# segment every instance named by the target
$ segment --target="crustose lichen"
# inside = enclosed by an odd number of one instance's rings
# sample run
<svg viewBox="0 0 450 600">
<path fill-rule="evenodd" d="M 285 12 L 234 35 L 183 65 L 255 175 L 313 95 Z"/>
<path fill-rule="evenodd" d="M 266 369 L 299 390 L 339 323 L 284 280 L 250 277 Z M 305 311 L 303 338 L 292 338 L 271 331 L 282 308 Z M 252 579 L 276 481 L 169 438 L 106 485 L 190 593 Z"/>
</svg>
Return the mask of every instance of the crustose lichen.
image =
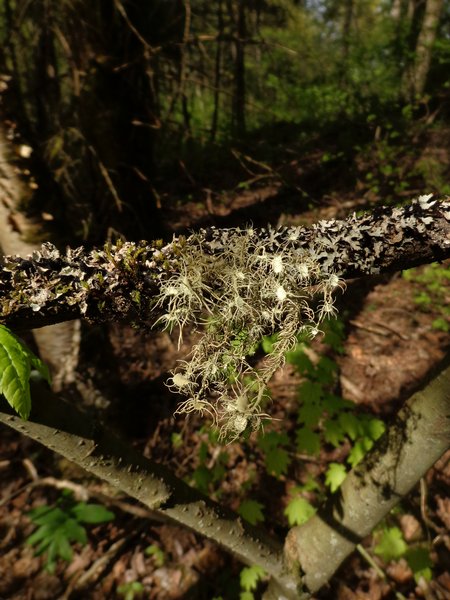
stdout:
<svg viewBox="0 0 450 600">
<path fill-rule="evenodd" d="M 294 228 L 291 235 L 275 241 L 276 230 L 269 231 L 265 239 L 258 235 L 251 229 L 228 232 L 226 240 L 217 252 L 212 251 L 203 233 L 193 235 L 177 257 L 177 271 L 161 282 L 156 307 L 164 313 L 157 321 L 169 329 L 178 328 L 181 342 L 184 327 L 202 328 L 202 337 L 192 350 L 189 361 L 182 361 L 168 383 L 169 388 L 187 397 L 179 407 L 177 413 L 189 413 L 196 411 L 209 415 L 220 427 L 222 437 L 232 440 L 249 427 L 256 430 L 266 416 L 263 406 L 267 397 L 267 383 L 275 371 L 283 364 L 286 351 L 292 349 L 301 333 L 313 337 L 319 333 L 319 326 L 324 319 L 334 315 L 333 290 L 344 285 L 335 274 L 322 273 L 319 263 L 312 253 L 297 247 Z M 272 351 L 257 369 L 249 362 L 263 336 L 279 332 Z"/>
</svg>

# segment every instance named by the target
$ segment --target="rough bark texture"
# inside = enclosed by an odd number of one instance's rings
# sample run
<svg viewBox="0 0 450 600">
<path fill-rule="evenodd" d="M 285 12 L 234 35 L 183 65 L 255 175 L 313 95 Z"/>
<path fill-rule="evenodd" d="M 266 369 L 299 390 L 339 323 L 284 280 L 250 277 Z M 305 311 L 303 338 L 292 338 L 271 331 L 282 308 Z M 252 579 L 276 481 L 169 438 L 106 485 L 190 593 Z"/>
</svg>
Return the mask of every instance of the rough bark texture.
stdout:
<svg viewBox="0 0 450 600">
<path fill-rule="evenodd" d="M 186 244 L 199 244 L 205 256 L 213 260 L 235 242 L 237 236 L 250 234 L 239 229 L 219 230 L 212 228 L 200 232 L 193 237 L 175 239 L 164 247 L 162 243 L 126 243 L 87 252 L 82 248 L 61 253 L 50 244 L 44 244 L 41 250 L 27 259 L 12 257 L 5 259 L 0 269 L 0 322 L 16 329 L 36 327 L 81 317 L 95 321 L 126 320 L 136 322 L 141 327 L 152 324 L 158 316 L 154 308 L 154 299 L 161 281 L 176 272 Z M 346 278 L 398 270 L 450 257 L 450 200 L 423 196 L 410 204 L 400 208 L 377 208 L 372 212 L 360 217 L 353 215 L 342 221 L 321 221 L 310 228 L 294 227 L 255 230 L 252 234 L 263 240 L 267 251 L 275 255 L 280 247 L 288 245 L 295 251 L 310 253 L 320 265 L 323 273 L 333 273 L 342 278 Z"/>
</svg>

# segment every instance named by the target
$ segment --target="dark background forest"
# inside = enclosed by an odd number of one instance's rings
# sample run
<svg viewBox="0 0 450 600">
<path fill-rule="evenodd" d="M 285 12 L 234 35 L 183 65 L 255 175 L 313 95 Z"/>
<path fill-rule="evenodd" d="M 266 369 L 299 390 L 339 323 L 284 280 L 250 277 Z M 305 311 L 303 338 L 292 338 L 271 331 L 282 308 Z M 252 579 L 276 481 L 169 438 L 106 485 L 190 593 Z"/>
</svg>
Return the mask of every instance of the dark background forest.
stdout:
<svg viewBox="0 0 450 600">
<path fill-rule="evenodd" d="M 31 246 L 50 239 L 56 246 L 101 245 L 106 241 L 163 239 L 203 227 L 221 227 L 307 224 L 385 205 L 402 204 L 422 194 L 450 195 L 450 5 L 443 0 L 169 0 L 0 0 L 1 161 L 10 167 L 18 183 L 3 175 L 1 200 L 7 212 L 0 244 L 6 254 L 7 226 Z M 120 324 L 80 326 L 71 373 L 56 378 L 65 393 L 105 419 L 140 448 L 165 463 L 192 484 L 280 534 L 289 526 L 302 521 L 374 442 L 378 431 L 445 353 L 450 343 L 449 272 L 446 263 L 350 284 L 338 320 L 328 323 L 322 343 L 300 343 L 271 387 L 273 424 L 240 442 L 223 447 L 204 419 L 173 417 L 178 400 L 163 384 L 176 359 L 186 355 L 196 333 L 179 350 L 166 333 L 141 332 Z M 0 598 L 257 598 L 258 575 L 253 586 L 242 575 L 242 566 L 211 544 L 168 525 L 150 521 L 125 499 L 112 500 L 107 490 L 55 456 L 5 429 L 1 431 L 0 475 L 5 496 L 0 505 L 0 523 L 5 539 L 0 542 Z M 348 561 L 320 597 L 344 600 L 391 598 L 450 599 L 450 540 L 449 461 L 446 457 L 353 558 Z M 45 572 L 45 556 L 37 558 L 24 542 L 34 529 L 25 513 L 38 504 L 61 502 L 59 487 L 27 484 L 49 476 L 83 486 L 117 513 L 114 522 L 95 528 L 86 547 L 76 546 L 73 563 L 56 562 Z M 315 422 L 299 399 L 299 385 L 305 392 L 342 399 L 340 421 Z M 75 574 L 85 573 L 113 546 L 109 566 L 76 589 Z M 254 359 L 270 351 L 271 339 L 266 338 Z M 19 193 L 4 190 L 7 178 Z"/>
</svg>

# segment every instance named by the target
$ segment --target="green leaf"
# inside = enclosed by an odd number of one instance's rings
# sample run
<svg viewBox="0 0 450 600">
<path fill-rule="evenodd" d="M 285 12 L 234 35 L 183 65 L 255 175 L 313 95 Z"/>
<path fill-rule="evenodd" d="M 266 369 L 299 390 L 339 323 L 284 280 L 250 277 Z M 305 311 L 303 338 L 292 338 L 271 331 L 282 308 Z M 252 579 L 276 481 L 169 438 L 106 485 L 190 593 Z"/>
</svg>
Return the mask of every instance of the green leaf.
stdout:
<svg viewBox="0 0 450 600">
<path fill-rule="evenodd" d="M 68 518 L 64 524 L 64 529 L 69 540 L 74 542 L 78 542 L 82 545 L 85 545 L 87 542 L 87 536 L 86 529 L 81 525 L 73 518 Z"/>
<path fill-rule="evenodd" d="M 145 549 L 145 554 L 148 556 L 153 556 L 156 564 L 156 566 L 161 567 L 164 565 L 165 561 L 165 555 L 162 549 L 157 546 L 158 545 L 152 544 Z"/>
<path fill-rule="evenodd" d="M 212 481 L 213 475 L 210 469 L 203 465 L 202 465 L 195 469 L 192 475 L 195 485 L 201 492 L 207 493 L 209 489 L 209 485 Z"/>
<path fill-rule="evenodd" d="M 286 433 L 280 433 L 276 431 L 268 431 L 270 432 L 260 434 L 258 440 L 258 444 L 263 451 L 267 452 L 276 447 L 280 445 L 284 445 L 289 443 L 289 438 Z"/>
<path fill-rule="evenodd" d="M 336 362 L 326 356 L 322 356 L 319 361 L 317 365 L 317 377 L 318 381 L 322 384 L 329 384 L 333 382 L 337 368 Z"/>
<path fill-rule="evenodd" d="M 312 403 L 316 404 L 320 403 L 322 396 L 323 392 L 323 388 L 321 384 L 316 382 L 306 381 L 298 387 L 300 401 L 304 404 L 308 403 Z"/>
<path fill-rule="evenodd" d="M 408 549 L 408 547 L 403 537 L 401 530 L 397 527 L 390 527 L 392 528 L 387 528 L 382 532 L 378 544 L 375 546 L 374 551 L 377 555 L 381 556 L 385 562 L 401 558 L 405 554 Z"/>
<path fill-rule="evenodd" d="M 369 437 L 363 437 L 355 443 L 349 454 L 347 458 L 347 462 L 354 467 L 360 462 L 365 455 L 372 447 L 374 442 Z"/>
<path fill-rule="evenodd" d="M 414 575 L 416 582 L 422 577 L 429 582 L 432 578 L 432 568 L 433 564 L 428 547 L 420 546 L 414 548 L 410 548 L 406 551 L 405 558 Z"/>
<path fill-rule="evenodd" d="M 305 498 L 298 497 L 291 500 L 284 511 L 284 513 L 288 519 L 289 525 L 292 526 L 297 525 L 301 525 L 307 521 L 316 511 L 316 510 Z"/>
<path fill-rule="evenodd" d="M 325 422 L 324 429 L 324 437 L 325 441 L 332 444 L 333 446 L 337 447 L 345 440 L 345 436 L 343 431 L 339 423 L 333 419 L 329 419 Z"/>
<path fill-rule="evenodd" d="M 240 583 L 243 590 L 249 592 L 256 590 L 258 583 L 265 575 L 265 571 L 261 567 L 257 565 L 252 565 L 254 566 L 244 568 L 241 572 L 240 577 Z"/>
<path fill-rule="evenodd" d="M 343 412 L 339 414 L 338 419 L 342 429 L 349 438 L 353 441 L 358 437 L 363 434 L 363 429 L 360 420 L 353 414 L 349 412 Z"/>
<path fill-rule="evenodd" d="M 439 317 L 432 321 L 432 328 L 438 330 L 442 331 L 447 333 L 450 329 L 450 325 L 446 319 L 442 317 Z"/>
<path fill-rule="evenodd" d="M 384 422 L 379 419 L 369 417 L 367 421 L 363 425 L 364 431 L 366 436 L 375 441 L 381 437 L 385 431 L 386 427 Z"/>
<path fill-rule="evenodd" d="M 308 428 L 304 427 L 297 430 L 296 435 L 297 448 L 299 452 L 305 452 L 309 454 L 314 455 L 318 454 L 320 450 L 320 436 Z"/>
<path fill-rule="evenodd" d="M 251 524 L 255 525 L 259 522 L 264 521 L 264 516 L 262 510 L 264 508 L 263 504 L 253 500 L 249 499 L 250 500 L 244 500 L 240 505 L 237 512 L 247 521 Z"/>
<path fill-rule="evenodd" d="M 330 463 L 325 475 L 325 484 L 329 487 L 331 492 L 334 493 L 341 485 L 346 478 L 347 472 L 345 466 L 341 464 L 337 463 Z"/>
<path fill-rule="evenodd" d="M 63 530 L 60 529 L 55 532 L 54 539 L 55 546 L 56 550 L 56 555 L 58 555 L 64 560 L 68 561 L 68 562 L 72 560 L 73 554 L 72 548 Z"/>
<path fill-rule="evenodd" d="M 304 425 L 309 428 L 315 427 L 319 422 L 323 414 L 324 410 L 322 403 L 317 404 L 308 402 L 303 404 L 300 408 L 298 414 L 298 421 Z"/>
<path fill-rule="evenodd" d="M 107 510 L 104 506 L 97 504 L 87 504 L 83 502 L 80 502 L 71 509 L 72 513 L 77 520 L 78 521 L 90 524 L 97 524 L 107 522 L 112 520 L 116 517 L 112 512 Z"/>
<path fill-rule="evenodd" d="M 289 364 L 293 364 L 297 369 L 300 374 L 307 375 L 311 375 L 315 370 L 314 366 L 312 362 L 304 352 L 304 346 L 300 345 L 297 350 L 290 351 L 286 353 L 286 360 Z"/>
<path fill-rule="evenodd" d="M 244 591 L 240 593 L 239 600 L 254 600 L 254 595 L 252 592 L 246 591 Z"/>
<path fill-rule="evenodd" d="M 268 473 L 273 474 L 278 477 L 286 473 L 291 460 L 286 450 L 282 448 L 272 448 L 266 453 L 265 460 L 266 468 Z"/>
<path fill-rule="evenodd" d="M 32 368 L 36 370 L 48 381 L 50 380 L 48 369 L 27 347 L 22 340 L 13 334 L 9 329 L 0 324 L 0 391 L 5 397 L 8 402 L 18 413 L 24 419 L 28 419 L 31 408 L 31 402 L 29 381 Z"/>
</svg>

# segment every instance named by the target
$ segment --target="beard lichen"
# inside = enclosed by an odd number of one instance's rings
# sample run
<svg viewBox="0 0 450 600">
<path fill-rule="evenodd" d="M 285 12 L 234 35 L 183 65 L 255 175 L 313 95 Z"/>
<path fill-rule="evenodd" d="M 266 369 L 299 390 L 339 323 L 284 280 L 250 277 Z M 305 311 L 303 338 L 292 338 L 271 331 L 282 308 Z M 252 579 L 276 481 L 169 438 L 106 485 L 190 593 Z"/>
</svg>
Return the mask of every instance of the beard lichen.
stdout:
<svg viewBox="0 0 450 600">
<path fill-rule="evenodd" d="M 226 239 L 217 251 L 212 250 L 203 233 L 192 235 L 177 258 L 177 270 L 161 282 L 155 307 L 163 313 L 157 321 L 169 330 L 178 329 L 180 344 L 185 327 L 203 330 L 200 340 L 193 348 L 188 361 L 181 361 L 167 384 L 170 389 L 187 397 L 177 409 L 177 413 L 191 413 L 195 411 L 209 415 L 220 428 L 221 437 L 228 440 L 236 438 L 247 429 L 258 429 L 264 418 L 271 418 L 263 410 L 268 397 L 267 384 L 275 371 L 283 365 L 286 352 L 294 347 L 300 333 L 313 339 L 320 331 L 320 322 L 336 314 L 332 293 L 345 285 L 335 274 L 323 271 L 314 255 L 296 245 L 295 228 L 292 235 L 275 241 L 276 230 L 270 230 L 264 239 L 250 229 L 228 231 Z M 255 368 L 250 359 L 264 336 L 277 333 L 272 352 Z"/>
</svg>

